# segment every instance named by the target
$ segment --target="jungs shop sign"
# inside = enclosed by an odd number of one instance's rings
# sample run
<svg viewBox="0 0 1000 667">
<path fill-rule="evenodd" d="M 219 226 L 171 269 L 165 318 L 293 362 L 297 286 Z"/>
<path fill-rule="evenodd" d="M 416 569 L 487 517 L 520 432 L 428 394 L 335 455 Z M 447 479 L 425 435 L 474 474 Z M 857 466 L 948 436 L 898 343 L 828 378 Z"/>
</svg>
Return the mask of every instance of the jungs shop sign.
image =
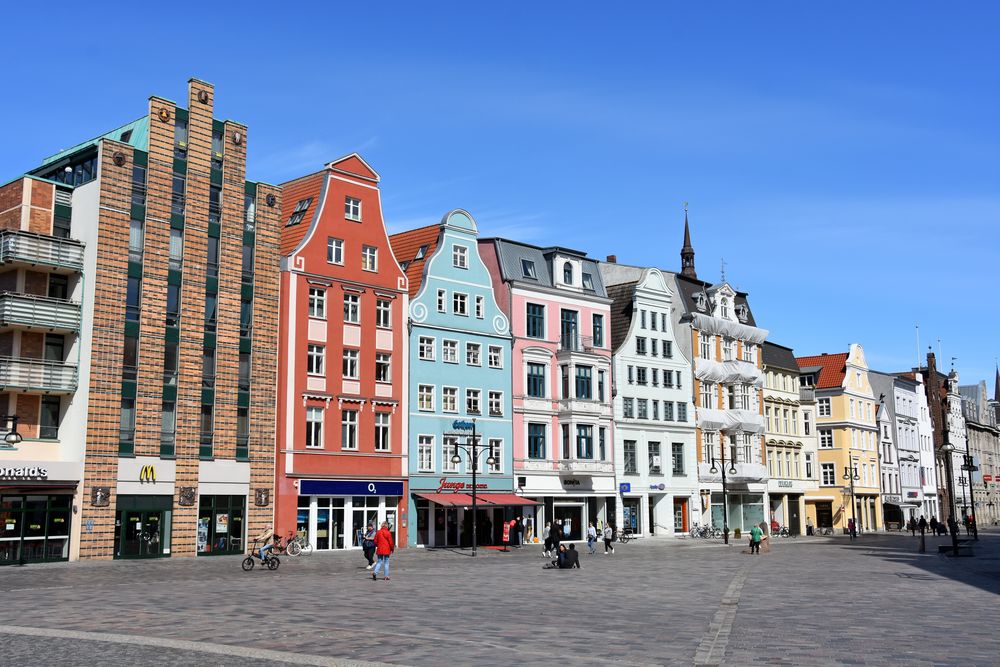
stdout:
<svg viewBox="0 0 1000 667">
<path fill-rule="evenodd" d="M 47 468 L 34 466 L 28 467 L 0 467 L 0 479 L 37 479 L 44 480 L 48 479 L 49 472 Z"/>
</svg>

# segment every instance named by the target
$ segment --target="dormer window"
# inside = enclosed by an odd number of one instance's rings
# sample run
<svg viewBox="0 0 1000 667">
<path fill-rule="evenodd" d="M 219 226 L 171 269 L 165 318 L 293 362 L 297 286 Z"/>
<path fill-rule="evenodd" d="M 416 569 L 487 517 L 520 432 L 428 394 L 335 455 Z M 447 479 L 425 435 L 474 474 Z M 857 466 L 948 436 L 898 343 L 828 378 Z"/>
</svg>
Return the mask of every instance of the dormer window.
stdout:
<svg viewBox="0 0 1000 667">
<path fill-rule="evenodd" d="M 537 279 L 534 261 L 526 259 L 522 259 L 521 262 L 522 269 L 522 273 L 523 277 L 531 279 Z"/>
<path fill-rule="evenodd" d="M 424 258 L 428 249 L 428 245 L 423 245 L 419 247 L 419 248 L 414 258 L 414 261 L 420 260 Z"/>
<path fill-rule="evenodd" d="M 573 267 L 571 263 L 567 261 L 563 266 L 563 280 L 564 284 L 573 284 Z"/>
<path fill-rule="evenodd" d="M 286 225 L 287 226 L 293 226 L 299 224 L 303 219 L 312 201 L 312 197 L 298 201 Z"/>
<path fill-rule="evenodd" d="M 707 308 L 706 301 L 706 296 L 704 292 L 700 292 L 695 296 L 696 306 L 699 310 L 704 312 Z"/>
<path fill-rule="evenodd" d="M 582 273 L 582 283 L 584 289 L 590 291 L 594 291 L 594 287 L 592 275 L 588 273 Z"/>
<path fill-rule="evenodd" d="M 720 314 L 722 318 L 729 318 L 729 308 L 728 299 L 722 298 L 720 302 Z"/>
<path fill-rule="evenodd" d="M 749 315 L 747 307 L 745 304 L 741 304 L 736 307 L 736 314 L 738 319 L 742 322 L 747 322 Z"/>
</svg>

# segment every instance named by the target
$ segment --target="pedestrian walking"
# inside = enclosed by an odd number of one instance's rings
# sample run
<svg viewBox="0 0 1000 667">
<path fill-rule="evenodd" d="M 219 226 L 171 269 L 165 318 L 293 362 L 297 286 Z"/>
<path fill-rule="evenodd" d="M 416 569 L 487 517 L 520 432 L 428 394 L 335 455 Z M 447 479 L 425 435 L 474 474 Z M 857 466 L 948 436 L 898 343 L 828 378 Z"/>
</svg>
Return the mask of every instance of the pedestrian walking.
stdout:
<svg viewBox="0 0 1000 667">
<path fill-rule="evenodd" d="M 550 535 L 553 551 L 558 552 L 560 544 L 562 540 L 562 532 L 563 534 L 562 523 L 559 521 L 555 521 L 552 525 Z"/>
<path fill-rule="evenodd" d="M 917 524 L 916 520 L 911 516 L 908 522 L 907 527 L 911 532 L 911 536 L 916 536 Z"/>
<path fill-rule="evenodd" d="M 854 519 L 852 518 L 848 520 L 848 530 L 850 537 L 852 541 L 857 538 L 857 527 Z"/>
<path fill-rule="evenodd" d="M 389 582 L 389 559 L 394 550 L 394 540 L 389 528 L 388 522 L 383 522 L 380 529 L 375 536 L 375 550 L 377 558 L 377 562 L 372 572 L 372 577 L 373 581 L 377 580 L 378 573 L 384 568 L 384 580 Z"/>
<path fill-rule="evenodd" d="M 371 571 L 375 562 L 375 543 L 376 531 L 373 522 L 368 522 L 366 531 L 363 535 L 362 542 L 363 552 L 368 564 L 366 569 Z"/>
<path fill-rule="evenodd" d="M 605 549 L 603 554 L 608 555 L 610 552 L 613 556 L 614 550 L 613 543 L 615 536 L 615 531 L 611 523 L 605 525 L 603 536 Z"/>
<path fill-rule="evenodd" d="M 544 543 L 543 556 L 549 558 L 553 548 L 552 543 L 551 534 L 552 526 L 551 522 L 547 522 L 545 528 L 543 535 L 544 535 Z"/>
<path fill-rule="evenodd" d="M 595 544 L 597 539 L 597 533 L 596 528 L 593 522 L 590 522 L 588 526 L 587 533 L 587 543 L 589 554 L 592 555 L 596 552 Z"/>
<path fill-rule="evenodd" d="M 932 535 L 938 535 L 938 521 L 936 516 L 932 516 L 929 522 L 930 530 L 931 528 Z"/>
<path fill-rule="evenodd" d="M 750 531 L 750 542 L 751 554 L 755 554 L 759 555 L 761 542 L 763 538 L 763 531 L 758 524 L 754 524 Z"/>
<path fill-rule="evenodd" d="M 512 546 L 515 548 L 521 548 L 523 525 L 522 527 L 521 517 L 517 516 L 512 520 L 511 527 Z"/>
<path fill-rule="evenodd" d="M 807 518 L 806 523 L 806 532 L 807 536 L 814 536 L 814 526 L 811 518 Z"/>
<path fill-rule="evenodd" d="M 922 515 L 917 523 L 917 527 L 922 536 L 924 535 L 928 527 L 928 523 L 924 516 Z"/>
</svg>

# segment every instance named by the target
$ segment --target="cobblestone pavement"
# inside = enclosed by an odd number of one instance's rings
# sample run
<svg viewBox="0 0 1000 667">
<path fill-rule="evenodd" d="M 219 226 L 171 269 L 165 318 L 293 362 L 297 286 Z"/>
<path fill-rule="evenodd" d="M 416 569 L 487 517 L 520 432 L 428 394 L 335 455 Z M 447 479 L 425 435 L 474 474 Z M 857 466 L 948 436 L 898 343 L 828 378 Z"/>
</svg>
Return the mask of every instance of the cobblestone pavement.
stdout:
<svg viewBox="0 0 1000 667">
<path fill-rule="evenodd" d="M 392 582 L 372 582 L 359 552 L 335 553 L 283 559 L 279 571 L 241 572 L 239 557 L 72 563 L 0 568 L 0 655 L 10 663 L 133 665 L 139 664 L 216 665 L 278 664 L 353 665 L 376 662 L 415 665 L 517 664 L 628 665 L 992 665 L 1000 663 L 1000 641 L 994 629 L 1000 582 L 1000 533 L 983 534 L 973 559 L 938 556 L 936 540 L 928 540 L 927 555 L 916 554 L 918 540 L 907 535 L 866 536 L 852 544 L 843 537 L 778 539 L 770 552 L 756 557 L 743 553 L 744 542 L 727 547 L 705 540 L 642 540 L 618 547 L 615 556 L 582 554 L 583 570 L 545 571 L 539 546 L 503 554 L 483 549 L 475 560 L 463 551 L 404 549 L 392 557 Z"/>
</svg>

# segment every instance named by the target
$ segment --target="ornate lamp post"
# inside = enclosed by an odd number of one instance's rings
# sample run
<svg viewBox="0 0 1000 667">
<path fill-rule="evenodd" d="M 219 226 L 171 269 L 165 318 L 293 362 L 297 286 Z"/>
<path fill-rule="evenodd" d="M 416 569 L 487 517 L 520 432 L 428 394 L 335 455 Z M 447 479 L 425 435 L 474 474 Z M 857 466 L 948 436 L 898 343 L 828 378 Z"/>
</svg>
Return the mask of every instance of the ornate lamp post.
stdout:
<svg viewBox="0 0 1000 667">
<path fill-rule="evenodd" d="M 953 553 L 957 557 L 959 551 L 957 522 L 955 519 L 955 505 L 954 482 L 952 457 L 955 447 L 946 439 L 941 449 L 945 459 L 945 463 L 947 480 L 947 488 L 949 499 L 949 508 L 948 525 L 952 540 Z"/>
<path fill-rule="evenodd" d="M 849 488 L 851 500 L 852 518 L 856 532 L 858 529 L 858 522 L 856 514 L 855 482 L 861 479 L 856 465 L 856 461 L 852 460 L 850 466 L 845 466 L 845 471 L 843 477 L 844 480 L 848 480 L 850 484 Z"/>
<path fill-rule="evenodd" d="M 459 450 L 465 452 L 471 464 L 472 488 L 472 518 L 471 522 L 472 534 L 472 557 L 477 556 L 477 531 L 478 527 L 477 520 L 477 479 L 479 451 L 479 439 L 476 433 L 476 419 L 472 419 L 471 435 L 467 436 L 466 444 L 462 445 L 455 443 L 456 452 L 451 459 L 452 464 L 459 465 L 462 459 L 459 455 Z M 496 460 L 491 446 L 486 461 L 487 466 L 493 465 Z"/>
<path fill-rule="evenodd" d="M 0 423 L 6 425 L 8 422 L 12 425 L 10 431 L 4 436 L 2 444 L 0 444 L 0 451 L 5 450 L 14 450 L 16 446 L 21 443 L 23 439 L 17 430 L 17 426 L 19 419 L 19 415 L 0 415 Z"/>
<path fill-rule="evenodd" d="M 725 445 L 722 441 L 721 432 L 720 434 L 720 450 L 721 458 L 719 462 L 721 467 L 722 488 L 723 496 L 723 524 L 724 544 L 729 545 L 728 506 L 728 496 L 725 453 Z M 714 475 L 721 469 L 716 466 L 716 458 L 713 450 L 710 473 Z M 729 473 L 735 475 L 737 472 L 734 461 L 730 461 Z"/>
<path fill-rule="evenodd" d="M 978 528 L 976 519 L 975 504 L 975 497 L 972 474 L 978 468 L 975 464 L 973 456 L 967 452 L 964 456 L 962 469 L 967 472 L 968 480 L 967 484 L 970 491 L 970 502 L 973 540 L 978 540 Z M 963 500 L 964 496 L 965 478 L 962 478 L 963 486 Z"/>
</svg>

